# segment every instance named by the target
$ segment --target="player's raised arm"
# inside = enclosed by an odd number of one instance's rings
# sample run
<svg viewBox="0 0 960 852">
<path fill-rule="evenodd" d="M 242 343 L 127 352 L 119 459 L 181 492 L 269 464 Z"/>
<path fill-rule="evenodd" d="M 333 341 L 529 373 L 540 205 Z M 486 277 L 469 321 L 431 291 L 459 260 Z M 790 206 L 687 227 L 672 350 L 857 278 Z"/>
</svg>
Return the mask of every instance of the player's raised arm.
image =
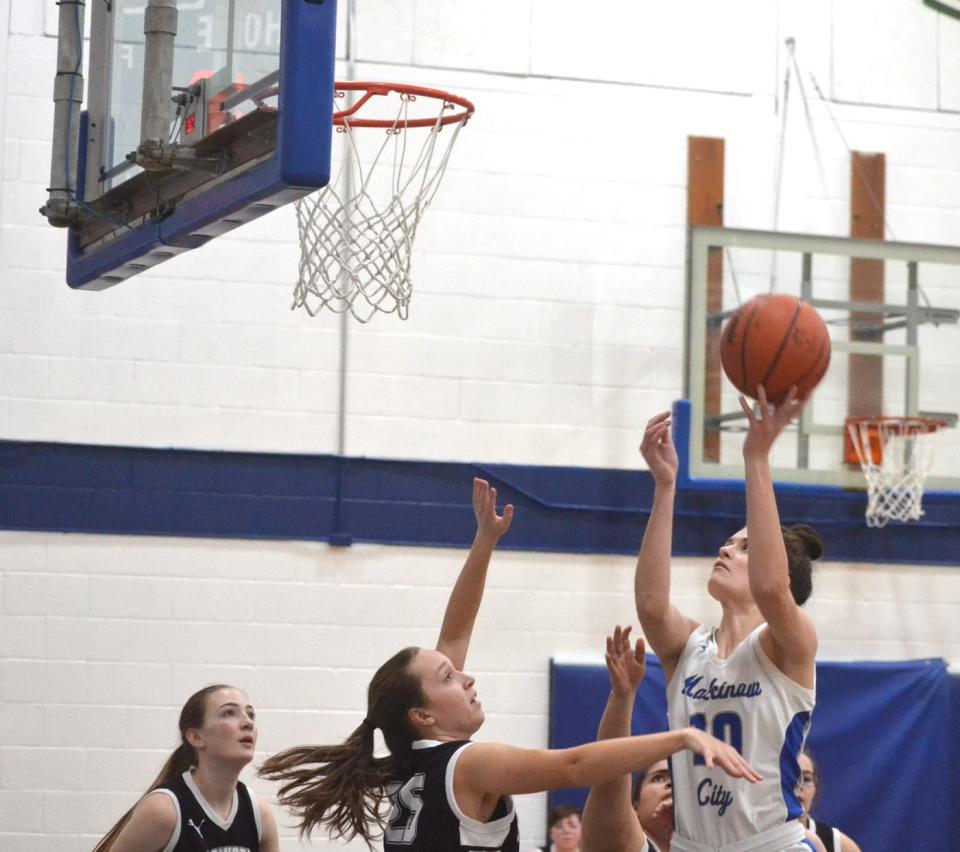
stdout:
<svg viewBox="0 0 960 852">
<path fill-rule="evenodd" d="M 582 846 L 594 852 L 608 852 L 642 848 L 644 837 L 631 802 L 631 774 L 625 774 L 591 789 L 584 807 L 582 822 Z M 598 740 L 629 736 L 631 732 L 631 721 L 636 691 L 642 681 L 645 671 L 645 646 L 642 639 L 638 639 L 634 649 L 630 642 L 630 627 L 623 629 L 617 626 L 612 636 L 607 636 L 605 660 L 611 683 L 611 689 L 597 733 Z"/>
<path fill-rule="evenodd" d="M 683 615 L 670 601 L 670 579 L 674 504 L 679 461 L 670 433 L 671 425 L 670 412 L 664 412 L 652 418 L 647 424 L 640 450 L 655 481 L 653 504 L 640 549 L 636 566 L 634 587 L 637 612 L 644 634 L 663 665 L 667 679 L 671 676 L 687 640 L 697 623 Z"/>
<path fill-rule="evenodd" d="M 751 594 L 767 624 L 767 632 L 771 645 L 764 644 L 779 668 L 800 684 L 809 687 L 814 683 L 814 661 L 817 645 L 816 631 L 811 618 L 801 610 L 792 592 L 786 544 L 774 493 L 769 454 L 776 439 L 789 422 L 799 415 L 803 405 L 793 387 L 783 403 L 775 407 L 769 406 L 762 386 L 758 390 L 759 412 L 755 413 L 742 396 L 739 401 L 748 421 L 748 431 L 743 448 L 746 487 L 749 585 Z"/>
<path fill-rule="evenodd" d="M 645 644 L 642 638 L 636 640 L 636 647 L 631 647 L 630 636 L 632 627 L 622 628 L 617 625 L 612 636 L 607 636 L 605 660 L 611 683 L 611 689 L 597 733 L 598 740 L 629 736 L 631 732 L 631 721 L 636 692 L 645 675 Z"/>
<path fill-rule="evenodd" d="M 496 514 L 496 489 L 491 487 L 485 480 L 474 478 L 472 499 L 477 528 L 473 543 L 449 598 L 436 649 L 446 655 L 458 670 L 464 667 L 467 651 L 484 590 L 487 571 L 491 556 L 497 543 L 510 527 L 513 514 L 512 505 L 505 506 L 501 517 Z"/>
</svg>

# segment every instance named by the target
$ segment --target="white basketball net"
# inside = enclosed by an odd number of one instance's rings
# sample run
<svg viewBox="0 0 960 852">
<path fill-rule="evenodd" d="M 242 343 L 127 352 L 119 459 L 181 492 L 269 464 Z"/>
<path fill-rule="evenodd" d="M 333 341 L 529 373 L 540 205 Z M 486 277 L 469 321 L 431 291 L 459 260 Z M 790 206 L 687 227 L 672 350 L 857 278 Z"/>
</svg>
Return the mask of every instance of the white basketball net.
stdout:
<svg viewBox="0 0 960 852">
<path fill-rule="evenodd" d="M 883 527 L 891 520 L 903 522 L 920 519 L 923 515 L 922 502 L 925 481 L 934 461 L 935 439 L 940 423 L 936 421 L 906 418 L 875 418 L 848 422 L 847 429 L 867 481 L 868 504 L 865 514 L 867 525 L 871 527 Z"/>
<path fill-rule="evenodd" d="M 405 125 L 413 95 L 399 94 L 399 109 L 391 128 L 351 128 L 348 118 L 338 129 L 346 143 L 338 174 L 325 188 L 295 203 L 301 252 L 298 282 L 294 290 L 292 308 L 302 307 L 313 317 L 325 307 L 337 313 L 348 311 L 361 323 L 369 320 L 378 312 L 393 313 L 406 320 L 412 291 L 410 272 L 412 245 L 420 219 L 438 188 L 455 141 L 465 121 L 442 126 L 443 112 L 454 105 L 438 100 L 436 123 L 430 128 L 409 128 Z M 415 135 L 423 135 L 424 141 L 415 153 Z"/>
</svg>

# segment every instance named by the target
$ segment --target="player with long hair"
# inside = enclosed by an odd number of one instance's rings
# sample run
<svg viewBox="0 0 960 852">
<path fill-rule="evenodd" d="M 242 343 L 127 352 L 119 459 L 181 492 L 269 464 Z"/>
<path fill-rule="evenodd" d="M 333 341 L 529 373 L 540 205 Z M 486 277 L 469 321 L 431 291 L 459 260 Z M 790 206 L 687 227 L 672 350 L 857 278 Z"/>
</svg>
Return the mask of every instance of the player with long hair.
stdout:
<svg viewBox="0 0 960 852">
<path fill-rule="evenodd" d="M 371 845 L 382 837 L 384 852 L 442 852 L 477 848 L 517 852 L 518 830 L 511 796 L 562 787 L 587 786 L 607 781 L 684 749 L 693 750 L 709 764 L 749 783 L 759 777 L 733 749 L 694 727 L 642 737 L 621 738 L 561 750 L 523 749 L 501 744 L 471 741 L 485 719 L 475 679 L 463 671 L 493 549 L 511 525 L 513 509 L 506 505 L 502 515 L 496 514 L 496 491 L 481 479 L 473 480 L 473 504 L 477 527 L 475 539 L 448 601 L 436 648 L 408 647 L 395 654 L 375 672 L 368 689 L 366 717 L 343 744 L 296 747 L 272 756 L 261 765 L 261 775 L 281 782 L 279 801 L 292 809 L 304 834 L 321 827 L 333 836 L 349 840 L 358 836 Z M 376 756 L 374 732 L 380 730 L 390 754 Z"/>
<path fill-rule="evenodd" d="M 238 780 L 241 770 L 253 760 L 257 739 L 255 713 L 245 694 L 234 687 L 216 683 L 193 694 L 183 706 L 179 719 L 180 743 L 168 759 L 154 781 L 136 804 L 127 811 L 94 848 L 94 852 L 198 852 L 202 850 L 229 848 L 235 852 L 279 852 L 277 826 L 269 805 Z"/>
</svg>

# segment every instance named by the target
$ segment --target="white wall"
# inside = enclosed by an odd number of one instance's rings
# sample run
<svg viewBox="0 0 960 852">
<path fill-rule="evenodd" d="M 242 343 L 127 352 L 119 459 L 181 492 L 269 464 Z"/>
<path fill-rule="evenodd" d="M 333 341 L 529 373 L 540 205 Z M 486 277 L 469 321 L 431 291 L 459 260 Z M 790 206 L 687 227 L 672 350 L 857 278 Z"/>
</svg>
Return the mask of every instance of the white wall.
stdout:
<svg viewBox="0 0 960 852">
<path fill-rule="evenodd" d="M 889 237 L 951 243 L 960 232 L 960 76 L 950 59 L 960 48 L 960 27 L 918 2 L 744 2 L 734 14 L 714 3 L 592 3 L 526 2 L 358 3 L 358 77 L 397 78 L 458 91 L 476 101 L 478 112 L 459 139 L 447 177 L 420 228 L 414 260 L 414 301 L 406 324 L 389 315 L 350 330 L 346 446 L 347 454 L 614 466 L 632 465 L 637 425 L 681 394 L 687 135 L 714 135 L 726 138 L 726 224 L 771 227 L 786 36 L 796 38 L 798 58 L 832 100 L 828 110 L 805 81 L 826 183 L 819 177 L 795 75 L 790 97 L 779 224 L 782 229 L 844 234 L 848 229 L 849 156 L 837 126 L 852 149 L 887 152 Z M 96 443 L 317 452 L 336 450 L 338 318 L 310 318 L 288 310 L 297 257 L 293 211 L 289 207 L 106 292 L 72 292 L 63 285 L 65 236 L 36 214 L 48 180 L 56 19 L 53 1 L 13 0 L 8 36 L 0 233 L 0 436 L 19 439 L 82 440 Z M 936 303 L 960 307 L 957 277 Z M 876 23 L 868 40 L 856 33 L 865 13 Z"/>
<path fill-rule="evenodd" d="M 797 57 L 831 99 L 829 113 L 810 90 L 812 123 L 826 174 L 820 181 L 796 86 L 791 91 L 780 228 L 843 235 L 848 221 L 849 157 L 837 127 L 853 149 L 887 154 L 890 238 L 955 244 L 960 230 L 960 22 L 897 0 L 755 0 L 734 4 L 531 0 L 400 2 L 358 2 L 358 76 L 397 78 L 461 92 L 478 104 L 418 237 L 411 318 L 351 326 L 346 452 L 372 456 L 633 467 L 639 424 L 681 393 L 687 135 L 714 135 L 726 138 L 726 225 L 765 228 L 773 223 L 775 157 L 788 35 L 797 38 Z M 431 642 L 460 553 L 436 550 L 95 537 L 0 534 L 0 846 L 7 852 L 82 852 L 124 810 L 174 744 L 176 710 L 195 687 L 224 678 L 246 688 L 261 710 L 262 750 L 340 737 L 357 723 L 369 674 L 396 646 Z M 52 0 L 14 0 L 2 6 L 2 156 L 0 160 L 0 439 L 326 453 L 336 448 L 338 319 L 288 311 L 296 263 L 295 222 L 288 208 L 104 293 L 72 292 L 64 285 L 65 236 L 38 216 L 49 174 L 56 19 Z M 484 736 L 524 745 L 544 744 L 548 658 L 561 652 L 599 652 L 604 630 L 631 617 L 629 558 L 499 554 L 471 662 L 491 717 Z M 960 575 L 954 568 L 826 565 L 820 571 L 813 606 L 826 658 L 960 657 Z M 682 560 L 676 584 L 684 607 L 705 619 L 713 612 L 702 590 L 704 560 Z M 543 818 L 542 796 L 521 803 L 524 836 L 532 842 Z M 944 376 L 960 366 L 956 336 L 937 349 Z M 955 279 L 938 304 L 960 292 Z"/>
<path fill-rule="evenodd" d="M 5 852 L 85 852 L 148 784 L 177 740 L 176 717 L 186 696 L 207 683 L 227 681 L 246 690 L 259 713 L 258 759 L 290 744 L 339 742 L 364 718 L 366 685 L 375 668 L 403 645 L 434 643 L 446 597 L 465 554 L 450 550 L 364 546 L 335 550 L 325 545 L 3 533 L 2 618 L 0 625 L 0 731 L 0 844 Z M 534 554 L 500 551 L 495 557 L 467 668 L 475 676 L 488 717 L 479 738 L 532 747 L 546 746 L 549 659 L 560 654 L 593 655 L 599 663 L 605 633 L 616 623 L 634 623 L 631 557 Z M 960 573 L 954 568 L 827 564 L 819 565 L 809 609 L 817 623 L 823 659 L 892 659 L 943 656 L 960 663 Z M 717 609 L 704 592 L 709 559 L 680 559 L 674 566 L 673 592 L 679 608 L 696 618 L 716 623 Z M 536 843 L 544 818 L 544 796 L 527 796 L 517 803 L 523 839 Z M 283 848 L 296 848 L 293 832 L 287 827 Z M 254 787 L 269 795 L 271 786 L 254 780 Z"/>
</svg>

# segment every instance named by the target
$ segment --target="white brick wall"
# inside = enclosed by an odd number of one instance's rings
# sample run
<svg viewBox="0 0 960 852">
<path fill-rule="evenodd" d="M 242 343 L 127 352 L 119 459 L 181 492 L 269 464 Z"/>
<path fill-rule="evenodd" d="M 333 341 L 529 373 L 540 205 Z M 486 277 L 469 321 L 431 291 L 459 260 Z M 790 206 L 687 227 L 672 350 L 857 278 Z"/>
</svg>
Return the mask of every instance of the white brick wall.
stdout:
<svg viewBox="0 0 960 852">
<path fill-rule="evenodd" d="M 2 605 L 0 609 L 0 845 L 4 850 L 51 849 L 87 850 L 147 785 L 176 741 L 176 716 L 185 697 L 206 683 L 225 681 L 246 689 L 259 712 L 261 756 L 295 743 L 339 741 L 363 718 L 367 682 L 374 669 L 399 646 L 434 642 L 446 598 L 464 554 L 455 550 L 356 546 L 341 551 L 324 545 L 2 533 Z M 632 558 L 502 552 L 496 554 L 469 661 L 489 715 L 481 737 L 534 748 L 546 745 L 549 658 L 566 654 L 600 656 L 604 633 L 615 623 L 633 623 Z M 827 564 L 819 566 L 809 609 L 817 623 L 823 659 L 895 659 L 941 656 L 960 664 L 960 576 L 955 568 Z M 679 607 L 697 619 L 716 620 L 715 604 L 703 593 L 708 559 L 682 559 L 675 562 L 673 588 Z M 527 796 L 518 804 L 525 843 L 536 843 L 544 815 L 544 796 Z M 294 833 L 285 828 L 283 849 L 297 849 Z M 272 786 L 251 778 L 254 787 L 269 796 Z"/>
<path fill-rule="evenodd" d="M 633 467 L 639 424 L 681 395 L 687 135 L 726 137 L 726 224 L 766 229 L 773 222 L 775 150 L 788 35 L 795 38 L 802 68 L 815 75 L 851 148 L 887 153 L 887 213 L 892 238 L 955 244 L 960 233 L 960 27 L 921 4 L 871 0 L 754 0 L 731 7 L 701 0 L 683 4 L 530 0 L 490 3 L 357 0 L 358 76 L 401 79 L 462 92 L 478 106 L 418 237 L 410 321 L 386 317 L 349 328 L 347 453 L 373 456 Z M 0 533 L 0 846 L 6 852 L 84 852 L 145 786 L 175 740 L 175 715 L 186 695 L 205 683 L 224 679 L 247 689 L 262 712 L 262 750 L 340 737 L 357 723 L 369 674 L 398 645 L 431 642 L 460 552 L 404 549 Z M 289 312 L 297 255 L 293 210 L 285 209 L 107 292 L 72 292 L 63 283 L 66 236 L 38 216 L 49 174 L 56 11 L 54 0 L 9 0 L 0 11 L 0 438 L 222 449 L 327 452 L 336 449 L 339 318 Z M 564 652 L 599 653 L 604 630 L 632 617 L 629 559 L 500 553 L 471 659 L 491 715 L 484 736 L 524 745 L 544 745 L 548 658 Z M 960 575 L 952 568 L 828 564 L 821 568 L 813 603 L 825 658 L 943 657 L 960 663 Z M 782 229 L 844 234 L 848 226 L 849 160 L 833 120 L 805 78 L 826 184 L 821 182 L 794 77 L 779 222 Z M 923 406 L 957 411 L 958 329 L 932 330 Z M 682 560 L 674 589 L 683 608 L 704 619 L 713 612 L 702 590 L 703 560 Z M 960 307 L 957 273 L 929 269 L 934 304 Z M 520 806 L 526 841 L 534 841 L 543 817 L 543 797 L 527 797 Z M 953 434 L 943 458 L 960 460 Z M 743 275 L 764 278 L 766 260 Z"/>
<path fill-rule="evenodd" d="M 836 100 L 830 107 L 851 147 L 887 152 L 890 235 L 903 240 L 952 242 L 960 230 L 958 146 L 960 81 L 950 60 L 958 29 L 922 4 L 871 3 L 871 38 L 857 38 L 864 3 L 751 1 L 731 12 L 707 1 L 672 6 L 606 1 L 592 6 L 540 0 L 479 5 L 453 0 L 409 4 L 357 3 L 358 76 L 409 79 L 462 92 L 476 101 L 479 112 L 459 140 L 446 181 L 421 227 L 414 259 L 414 300 L 407 324 L 388 316 L 350 329 L 346 451 L 355 454 L 586 465 L 631 465 L 635 443 L 622 436 L 680 395 L 687 135 L 726 137 L 726 223 L 768 228 L 773 220 L 775 150 L 787 36 L 796 37 L 798 60 Z M 0 436 L 167 446 L 319 452 L 335 450 L 339 321 L 330 315 L 312 320 L 288 310 L 297 255 L 292 210 L 285 209 L 107 292 L 76 294 L 62 285 L 65 233 L 49 228 L 36 213 L 48 180 L 55 3 L 12 0 L 5 50 L 3 155 L 0 189 L 0 357 L 7 368 L 0 382 Z M 805 79 L 826 182 L 822 184 L 793 78 L 780 227 L 843 234 L 847 227 L 848 155 L 830 116 Z M 955 273 L 938 304 L 960 305 Z M 570 440 L 573 426 L 587 430 L 591 440 Z"/>
</svg>

